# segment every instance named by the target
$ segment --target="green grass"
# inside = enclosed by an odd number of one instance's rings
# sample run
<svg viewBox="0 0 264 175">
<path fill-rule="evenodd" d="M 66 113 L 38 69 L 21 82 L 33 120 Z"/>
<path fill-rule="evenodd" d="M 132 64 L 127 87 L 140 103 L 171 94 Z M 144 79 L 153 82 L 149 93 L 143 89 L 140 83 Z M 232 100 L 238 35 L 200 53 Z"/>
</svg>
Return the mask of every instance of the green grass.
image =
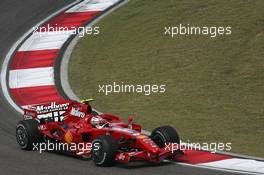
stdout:
<svg viewBox="0 0 264 175">
<path fill-rule="evenodd" d="M 70 63 L 70 83 L 75 93 L 80 97 L 94 97 L 97 101 L 93 104 L 101 111 L 116 114 L 126 117 L 131 114 L 137 114 L 136 121 L 143 124 L 145 128 L 150 130 L 158 126 L 168 124 L 176 127 L 182 138 L 194 142 L 232 142 L 232 152 L 260 156 L 264 157 L 264 38 L 264 15 L 263 10 L 264 0 L 222 0 L 190 0 L 186 1 L 180 0 L 132 0 L 126 5 L 111 14 L 99 23 L 101 32 L 99 36 L 89 36 L 82 39 L 77 45 L 73 53 Z M 164 26 L 176 26 L 181 23 L 196 26 L 232 26 L 232 35 L 211 38 L 207 36 L 179 36 L 172 38 L 164 35 Z M 167 84 L 166 93 L 147 96 L 140 94 L 129 94 L 125 93 L 105 95 L 98 92 L 98 85 L 111 84 L 115 82 L 123 82 L 127 84 Z"/>
</svg>

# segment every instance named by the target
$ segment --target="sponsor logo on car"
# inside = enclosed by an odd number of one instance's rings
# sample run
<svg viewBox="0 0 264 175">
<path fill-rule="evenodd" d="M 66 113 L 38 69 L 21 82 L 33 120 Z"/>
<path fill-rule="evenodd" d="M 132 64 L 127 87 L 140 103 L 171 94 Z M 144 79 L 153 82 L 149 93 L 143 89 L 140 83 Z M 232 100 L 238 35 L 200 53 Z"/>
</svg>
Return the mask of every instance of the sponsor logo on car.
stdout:
<svg viewBox="0 0 264 175">
<path fill-rule="evenodd" d="M 70 112 L 71 115 L 76 116 L 81 118 L 85 117 L 85 113 L 80 111 L 79 108 L 72 107 L 71 111 Z"/>
<path fill-rule="evenodd" d="M 71 132 L 67 132 L 64 137 L 65 141 L 69 144 L 71 143 L 73 139 L 73 134 L 72 136 Z"/>
<path fill-rule="evenodd" d="M 58 104 L 55 102 L 50 103 L 52 104 L 45 106 L 47 105 L 40 105 L 36 106 L 36 111 L 39 113 L 46 113 L 50 112 L 63 110 L 67 110 L 70 104 L 68 103 L 64 103 Z"/>
</svg>

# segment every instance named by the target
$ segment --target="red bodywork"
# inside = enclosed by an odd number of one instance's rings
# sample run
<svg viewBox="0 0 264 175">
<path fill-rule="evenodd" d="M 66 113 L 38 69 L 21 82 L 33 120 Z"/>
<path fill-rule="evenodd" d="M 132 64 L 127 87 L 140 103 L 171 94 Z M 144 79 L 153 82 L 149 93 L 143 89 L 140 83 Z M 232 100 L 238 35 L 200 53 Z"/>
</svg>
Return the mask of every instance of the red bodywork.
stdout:
<svg viewBox="0 0 264 175">
<path fill-rule="evenodd" d="M 132 123 L 132 120 L 126 123 L 121 121 L 120 117 L 109 114 L 96 114 L 108 122 L 107 126 L 101 128 L 97 128 L 90 124 L 90 120 L 94 115 L 88 110 L 89 106 L 85 104 L 74 101 L 68 101 L 53 102 L 48 104 L 43 104 L 31 106 L 24 110 L 24 119 L 34 119 L 39 121 L 39 125 L 38 128 L 42 136 L 47 139 L 63 143 L 90 143 L 97 137 L 101 135 L 110 135 L 118 141 L 119 145 L 119 149 L 116 155 L 116 160 L 125 163 L 134 160 L 145 160 L 153 162 L 159 162 L 165 159 L 173 159 L 178 152 L 173 152 L 169 149 L 171 142 L 166 147 L 162 148 L 155 144 L 149 136 L 141 132 L 141 125 Z M 91 150 L 82 151 L 80 150 L 71 151 L 75 154 L 90 157 Z"/>
</svg>

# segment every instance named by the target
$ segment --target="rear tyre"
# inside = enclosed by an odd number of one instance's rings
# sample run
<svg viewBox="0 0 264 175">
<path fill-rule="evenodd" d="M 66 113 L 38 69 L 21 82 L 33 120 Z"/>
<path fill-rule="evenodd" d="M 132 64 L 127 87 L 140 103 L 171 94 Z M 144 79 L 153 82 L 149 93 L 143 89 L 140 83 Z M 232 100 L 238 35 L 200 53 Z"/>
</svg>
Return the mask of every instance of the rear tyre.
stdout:
<svg viewBox="0 0 264 175">
<path fill-rule="evenodd" d="M 102 136 L 98 136 L 92 143 L 92 147 L 91 156 L 94 162 L 97 166 L 111 166 L 115 164 L 115 159 L 116 153 L 118 149 L 118 144 L 117 142 L 112 136 L 108 135 L 100 135 Z"/>
<path fill-rule="evenodd" d="M 26 150 L 32 150 L 33 148 L 33 144 L 35 144 L 41 141 L 41 136 L 38 129 L 38 121 L 31 119 L 29 120 L 24 120 L 19 122 L 16 127 L 16 134 L 17 142 L 21 148 L 21 149 Z"/>
<path fill-rule="evenodd" d="M 161 148 L 165 147 L 166 143 L 170 142 L 173 143 L 180 143 L 180 139 L 178 134 L 176 130 L 173 127 L 169 126 L 161 126 L 163 127 L 159 127 L 153 130 L 150 137 L 151 137 L 152 140 Z"/>
</svg>

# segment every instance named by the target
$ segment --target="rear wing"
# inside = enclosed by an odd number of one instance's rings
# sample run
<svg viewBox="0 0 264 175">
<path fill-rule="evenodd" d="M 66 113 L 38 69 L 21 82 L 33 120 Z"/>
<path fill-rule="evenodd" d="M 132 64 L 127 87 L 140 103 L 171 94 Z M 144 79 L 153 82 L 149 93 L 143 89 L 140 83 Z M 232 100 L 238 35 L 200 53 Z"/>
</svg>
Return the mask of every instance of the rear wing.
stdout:
<svg viewBox="0 0 264 175">
<path fill-rule="evenodd" d="M 69 100 L 65 100 L 61 101 L 55 101 L 50 103 L 46 103 L 35 105 L 27 106 L 27 108 L 24 108 L 24 114 L 23 116 L 25 120 L 30 119 L 41 119 L 55 121 L 62 121 L 63 117 L 63 114 L 69 109 L 73 102 Z"/>
</svg>

